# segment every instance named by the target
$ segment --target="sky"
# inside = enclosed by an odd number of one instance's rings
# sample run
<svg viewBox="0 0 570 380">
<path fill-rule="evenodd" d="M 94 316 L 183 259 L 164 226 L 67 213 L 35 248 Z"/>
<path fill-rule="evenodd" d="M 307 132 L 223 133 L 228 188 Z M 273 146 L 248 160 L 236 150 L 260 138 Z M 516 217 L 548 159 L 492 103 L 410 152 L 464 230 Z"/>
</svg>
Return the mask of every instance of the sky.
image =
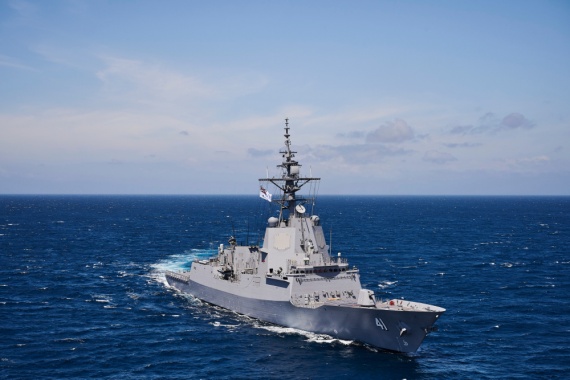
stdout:
<svg viewBox="0 0 570 380">
<path fill-rule="evenodd" d="M 0 2 L 0 194 L 258 194 L 260 177 L 279 175 L 285 118 L 289 118 L 292 145 L 302 166 L 301 174 L 322 178 L 319 194 L 416 195 L 570 195 L 570 1 L 460 1 L 270 1 L 104 1 L 61 0 L 45 1 L 5 0 Z"/>
</svg>

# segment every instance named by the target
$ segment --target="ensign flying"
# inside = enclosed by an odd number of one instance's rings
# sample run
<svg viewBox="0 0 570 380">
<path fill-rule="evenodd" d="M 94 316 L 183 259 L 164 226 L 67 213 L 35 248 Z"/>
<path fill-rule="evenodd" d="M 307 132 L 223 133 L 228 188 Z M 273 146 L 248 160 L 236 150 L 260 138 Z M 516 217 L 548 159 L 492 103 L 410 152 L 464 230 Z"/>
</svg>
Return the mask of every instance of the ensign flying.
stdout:
<svg viewBox="0 0 570 380">
<path fill-rule="evenodd" d="M 272 194 L 271 194 L 265 189 L 261 186 L 260 189 L 260 197 L 270 202 L 272 201 Z"/>
</svg>

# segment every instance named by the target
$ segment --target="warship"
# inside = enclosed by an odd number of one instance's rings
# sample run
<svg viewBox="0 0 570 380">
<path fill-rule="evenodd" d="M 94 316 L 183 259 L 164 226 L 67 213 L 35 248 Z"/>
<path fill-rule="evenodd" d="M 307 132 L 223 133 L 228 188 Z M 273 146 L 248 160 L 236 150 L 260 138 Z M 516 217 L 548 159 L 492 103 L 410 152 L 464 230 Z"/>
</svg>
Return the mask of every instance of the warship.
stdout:
<svg viewBox="0 0 570 380">
<path fill-rule="evenodd" d="M 167 271 L 164 276 L 171 287 L 211 304 L 269 323 L 330 336 L 338 339 L 358 342 L 384 350 L 406 353 L 415 352 L 429 333 L 436 330 L 435 322 L 445 312 L 444 308 L 427 304 L 400 299 L 381 300 L 376 298 L 373 291 L 361 287 L 359 268 L 350 267 L 348 261 L 340 253 L 336 256 L 331 253 L 319 216 L 313 214 L 316 194 L 301 195 L 300 189 L 311 183 L 319 183 L 320 179 L 301 175 L 301 164 L 295 160 L 295 152 L 291 147 L 288 119 L 285 119 L 285 146 L 280 150 L 283 160 L 279 166 L 280 176 L 260 179 L 260 197 L 274 204 L 277 209 L 275 215 L 268 218 L 262 245 L 239 245 L 233 236 L 229 238 L 228 245 L 220 244 L 216 255 L 208 259 L 195 259 L 189 270 L 179 272 Z M 279 194 L 271 195 L 266 187 L 274 184 Z"/>
</svg>

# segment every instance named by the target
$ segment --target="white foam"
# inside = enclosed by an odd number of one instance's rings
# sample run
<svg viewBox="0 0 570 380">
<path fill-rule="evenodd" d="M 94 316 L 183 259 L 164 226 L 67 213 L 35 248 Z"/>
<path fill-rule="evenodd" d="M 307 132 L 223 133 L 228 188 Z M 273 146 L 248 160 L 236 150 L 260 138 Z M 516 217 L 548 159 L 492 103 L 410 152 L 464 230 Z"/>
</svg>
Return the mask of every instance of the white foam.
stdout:
<svg viewBox="0 0 570 380">
<path fill-rule="evenodd" d="M 211 249 L 193 249 L 182 254 L 177 254 L 171 255 L 151 266 L 150 278 L 163 284 L 169 286 L 163 274 L 167 271 L 174 271 L 189 270 L 192 262 L 196 259 L 206 258 L 215 255 L 216 251 Z M 325 334 L 319 334 L 297 329 L 272 325 L 261 325 L 258 320 L 241 315 L 238 317 L 245 320 L 255 328 L 263 329 L 278 334 L 285 334 L 300 335 L 305 337 L 307 342 L 322 343 L 339 343 L 345 345 L 351 345 L 353 341 L 337 339 Z M 241 325 L 225 324 L 215 321 L 210 323 L 215 327 L 223 327 L 231 330 L 239 327 Z M 188 294 L 179 294 L 189 300 L 194 304 L 202 304 L 200 300 Z M 216 311 L 218 307 L 212 305 L 207 309 L 212 312 L 212 317 L 216 317 Z M 390 286 L 396 283 L 396 282 L 385 281 L 386 286 Z M 219 310 L 227 311 L 221 307 Z M 128 295 L 132 298 L 132 294 Z"/>
<path fill-rule="evenodd" d="M 117 277 L 121 277 L 120 278 L 124 277 L 131 276 L 130 274 L 125 271 L 118 271 L 117 273 Z"/>
<path fill-rule="evenodd" d="M 379 288 L 383 289 L 393 286 L 391 285 L 395 285 L 398 281 L 384 281 L 378 285 Z"/>
<path fill-rule="evenodd" d="M 127 294 L 131 299 L 136 300 L 140 298 L 140 295 L 136 293 L 131 292 L 127 292 Z"/>
<path fill-rule="evenodd" d="M 207 249 L 193 249 L 180 254 L 174 254 L 167 257 L 154 264 L 150 264 L 151 270 L 149 275 L 152 279 L 166 286 L 168 286 L 164 273 L 167 271 L 177 272 L 190 269 L 191 264 L 194 260 L 211 256 L 215 254 L 215 250 Z"/>
<path fill-rule="evenodd" d="M 235 325 L 231 324 L 222 324 L 221 322 L 217 321 L 209 323 L 215 327 L 222 327 L 231 330 L 235 329 L 241 326 L 238 324 Z"/>
<path fill-rule="evenodd" d="M 333 343 L 337 342 L 344 345 L 349 345 L 353 343 L 353 341 L 347 340 L 341 340 L 325 334 L 319 334 L 298 329 L 288 327 L 284 327 L 272 325 L 266 325 L 254 324 L 253 327 L 263 329 L 274 333 L 281 334 L 296 335 L 300 335 L 305 337 L 307 342 L 320 343 Z"/>
<path fill-rule="evenodd" d="M 90 297 L 92 297 L 91 300 L 85 300 L 88 302 L 93 301 L 91 302 L 104 303 L 111 303 L 112 299 L 113 298 L 108 295 L 102 294 L 95 294 Z"/>
</svg>

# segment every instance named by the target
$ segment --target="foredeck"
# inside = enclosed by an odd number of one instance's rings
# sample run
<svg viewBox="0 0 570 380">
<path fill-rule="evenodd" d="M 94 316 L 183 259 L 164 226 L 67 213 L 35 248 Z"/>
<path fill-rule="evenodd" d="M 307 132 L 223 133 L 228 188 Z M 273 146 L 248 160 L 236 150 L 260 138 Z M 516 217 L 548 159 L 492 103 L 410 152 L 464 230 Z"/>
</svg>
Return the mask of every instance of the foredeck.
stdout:
<svg viewBox="0 0 570 380">
<path fill-rule="evenodd" d="M 382 301 L 376 302 L 376 308 L 386 310 L 412 311 L 435 312 L 442 313 L 446 311 L 445 309 L 437 306 L 416 302 L 403 300 L 391 299 L 393 300 Z"/>
</svg>

